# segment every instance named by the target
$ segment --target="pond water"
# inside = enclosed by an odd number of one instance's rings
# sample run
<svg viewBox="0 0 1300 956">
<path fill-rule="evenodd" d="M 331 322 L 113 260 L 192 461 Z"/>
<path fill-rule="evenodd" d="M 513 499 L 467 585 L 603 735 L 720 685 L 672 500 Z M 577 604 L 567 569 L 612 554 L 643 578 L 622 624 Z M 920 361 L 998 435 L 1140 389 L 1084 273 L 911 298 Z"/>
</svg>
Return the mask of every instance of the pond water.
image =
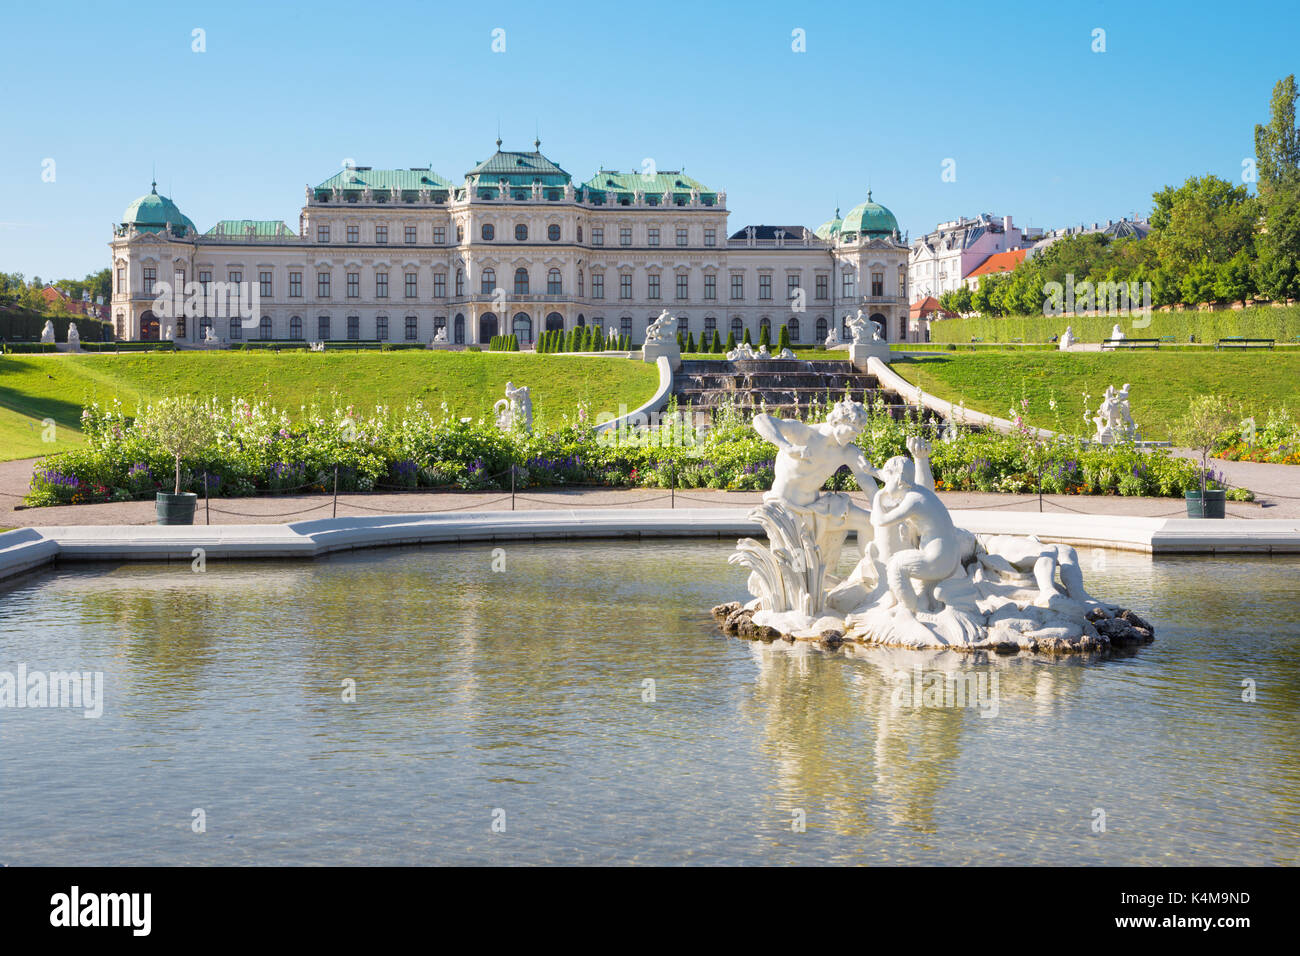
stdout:
<svg viewBox="0 0 1300 956">
<path fill-rule="evenodd" d="M 732 543 L 712 540 L 649 544 L 580 542 L 505 546 L 480 547 L 370 550 L 308 563 L 209 563 L 201 574 L 184 565 L 90 565 L 50 571 L 0 590 L 0 672 L 103 671 L 103 716 L 87 720 L 78 709 L 0 709 L 0 864 L 841 863 L 1294 864 L 1300 856 L 1300 559 L 1160 559 L 1102 551 L 1084 557 L 1092 593 L 1133 607 L 1157 626 L 1156 644 L 1105 659 L 981 658 L 872 649 L 834 655 L 806 646 L 752 644 L 719 634 L 707 612 L 711 605 L 744 596 L 744 571 L 725 564 Z M 986 679 L 979 703 L 909 696 L 943 669 Z M 1253 682 L 1255 701 L 1243 701 L 1243 681 Z"/>
</svg>

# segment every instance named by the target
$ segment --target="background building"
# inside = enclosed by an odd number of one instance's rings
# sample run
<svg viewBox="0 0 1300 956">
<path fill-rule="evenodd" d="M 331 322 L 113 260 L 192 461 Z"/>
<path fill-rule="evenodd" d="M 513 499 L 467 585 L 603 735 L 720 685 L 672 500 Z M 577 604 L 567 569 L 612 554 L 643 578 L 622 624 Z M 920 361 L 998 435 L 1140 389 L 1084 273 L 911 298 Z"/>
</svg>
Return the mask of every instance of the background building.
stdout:
<svg viewBox="0 0 1300 956">
<path fill-rule="evenodd" d="M 379 169 L 362 166 L 345 169 L 307 191 L 296 231 L 281 221 L 223 220 L 202 235 L 171 201 L 154 190 L 129 205 L 114 233 L 112 316 L 116 334 L 123 339 L 158 339 L 170 328 L 176 341 L 198 343 L 210 325 L 218 339 L 357 340 L 427 343 L 445 326 L 451 344 L 486 343 L 494 334 L 513 333 L 527 346 L 544 330 L 594 325 L 642 341 L 648 324 L 665 308 L 678 317 L 682 332 L 750 335 L 756 343 L 764 326 L 775 343 L 783 323 L 796 343 L 811 344 L 859 308 L 866 309 L 890 340 L 924 338 L 924 330 L 907 319 L 907 250 L 892 212 L 870 200 L 812 232 L 801 226 L 747 226 L 729 235 L 726 194 L 672 169 L 638 174 L 603 169 L 581 184 L 540 152 L 501 151 L 499 140 L 494 155 L 470 169 L 459 186 L 427 168 Z M 261 309 L 251 328 L 236 318 L 162 319 L 153 311 L 157 283 L 256 283 Z"/>
</svg>

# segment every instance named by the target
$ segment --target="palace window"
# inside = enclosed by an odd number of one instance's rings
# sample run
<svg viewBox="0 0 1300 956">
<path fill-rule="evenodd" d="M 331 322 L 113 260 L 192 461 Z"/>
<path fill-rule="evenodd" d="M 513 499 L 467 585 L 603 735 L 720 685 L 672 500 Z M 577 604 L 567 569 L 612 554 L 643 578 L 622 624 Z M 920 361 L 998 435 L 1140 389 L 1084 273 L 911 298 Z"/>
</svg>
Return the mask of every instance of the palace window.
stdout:
<svg viewBox="0 0 1300 956">
<path fill-rule="evenodd" d="M 679 330 L 684 338 L 690 331 L 690 324 L 689 317 L 685 315 L 677 316 Z"/>
<path fill-rule="evenodd" d="M 620 230 L 620 246 L 630 246 L 632 243 L 632 231 L 630 227 L 622 227 Z"/>
<path fill-rule="evenodd" d="M 744 300 L 744 279 L 743 274 L 731 274 L 731 291 L 730 296 L 732 300 Z"/>
<path fill-rule="evenodd" d="M 652 300 L 658 300 L 660 297 L 660 276 L 656 274 L 652 274 L 648 276 L 648 293 L 647 297 Z"/>
<path fill-rule="evenodd" d="M 418 274 L 414 272 L 406 272 L 404 276 L 405 280 L 405 298 L 416 298 L 418 295 Z"/>
<path fill-rule="evenodd" d="M 604 299 L 604 277 L 603 273 L 593 273 L 592 280 L 592 297 L 595 299 Z"/>
<path fill-rule="evenodd" d="M 386 244 L 388 241 L 388 229 L 387 225 L 376 225 L 376 231 L 375 238 L 377 244 Z"/>
<path fill-rule="evenodd" d="M 302 320 L 300 316 L 295 315 L 291 317 L 289 327 L 289 335 L 292 340 L 301 340 L 303 337 L 303 329 Z"/>
<path fill-rule="evenodd" d="M 176 317 L 176 321 L 175 334 L 178 339 L 184 339 L 186 336 L 186 319 L 183 314 Z"/>
<path fill-rule="evenodd" d="M 346 228 L 346 238 L 348 243 L 355 243 L 359 242 L 359 226 L 350 223 Z"/>
<path fill-rule="evenodd" d="M 389 294 L 389 274 L 386 272 L 376 272 L 376 291 L 375 293 L 377 298 L 387 298 Z"/>
<path fill-rule="evenodd" d="M 704 300 L 716 300 L 717 296 L 716 282 L 717 276 L 709 273 L 704 276 Z"/>
<path fill-rule="evenodd" d="M 318 272 L 318 281 L 317 298 L 326 299 L 330 297 L 330 272 Z"/>
<path fill-rule="evenodd" d="M 855 277 L 853 272 L 844 272 L 842 275 L 842 287 L 841 294 L 843 299 L 850 299 L 854 297 L 855 293 Z"/>
<path fill-rule="evenodd" d="M 515 227 L 515 237 L 516 241 L 526 241 L 528 238 L 528 228 L 526 224 L 519 223 Z"/>
<path fill-rule="evenodd" d="M 318 243 L 328 243 L 330 240 L 330 228 L 328 224 L 324 224 L 322 225 L 318 225 L 317 232 L 317 239 Z"/>
<path fill-rule="evenodd" d="M 464 228 L 462 224 L 458 224 L 456 228 L 456 238 L 458 243 L 463 242 L 464 238 Z"/>
<path fill-rule="evenodd" d="M 493 294 L 496 287 L 496 278 L 494 269 L 490 268 L 485 268 L 481 274 L 481 294 L 488 295 Z"/>
<path fill-rule="evenodd" d="M 561 240 L 561 227 L 557 224 L 549 224 L 547 230 L 547 234 L 548 240 L 553 242 Z"/>
<path fill-rule="evenodd" d="M 798 318 L 792 316 L 786 323 L 789 337 L 792 342 L 796 342 L 800 341 L 800 324 Z"/>
<path fill-rule="evenodd" d="M 517 295 L 529 294 L 529 277 L 527 269 L 521 267 L 516 270 L 514 276 L 514 293 Z"/>
<path fill-rule="evenodd" d="M 156 281 L 156 267 L 144 267 L 143 272 L 143 290 L 146 295 L 151 295 L 154 291 L 154 285 Z"/>
<path fill-rule="evenodd" d="M 380 341 L 387 341 L 389 337 L 388 316 L 381 315 L 376 317 L 376 339 Z"/>
<path fill-rule="evenodd" d="M 229 308 L 233 313 L 239 310 L 242 297 L 242 290 L 240 287 L 242 283 L 242 271 L 234 270 L 228 271 L 228 281 L 230 289 L 229 300 Z"/>
<path fill-rule="evenodd" d="M 331 324 L 330 317 L 326 315 L 322 315 L 318 317 L 318 340 L 323 341 L 329 340 L 331 336 Z"/>
<path fill-rule="evenodd" d="M 488 224 L 484 223 L 481 228 L 481 238 L 485 241 L 490 241 L 494 239 L 495 232 L 493 224 Z"/>
<path fill-rule="evenodd" d="M 708 316 L 704 320 L 704 330 L 706 334 L 711 337 L 711 334 L 716 332 L 716 317 Z"/>
<path fill-rule="evenodd" d="M 199 339 L 201 340 L 205 339 L 207 332 L 213 328 L 212 318 L 206 315 L 200 318 Z"/>
<path fill-rule="evenodd" d="M 689 298 L 689 274 L 680 274 L 676 276 L 676 291 L 675 295 L 678 300 L 683 300 Z"/>
<path fill-rule="evenodd" d="M 704 245 L 707 247 L 711 247 L 716 245 L 716 229 L 709 228 L 704 230 Z"/>
<path fill-rule="evenodd" d="M 656 227 L 648 228 L 648 245 L 652 247 L 658 247 L 660 244 L 660 230 Z"/>
<path fill-rule="evenodd" d="M 359 273 L 353 272 L 346 273 L 346 296 L 349 298 L 359 298 Z"/>
<path fill-rule="evenodd" d="M 464 275 L 463 270 L 457 268 L 455 279 L 455 295 L 458 297 L 464 297 Z"/>
<path fill-rule="evenodd" d="M 434 274 L 433 279 L 433 296 L 436 298 L 446 298 L 446 273 L 439 272 Z"/>
<path fill-rule="evenodd" d="M 446 244 L 446 228 L 441 226 L 433 228 L 433 242 L 438 245 Z"/>
<path fill-rule="evenodd" d="M 688 245 L 688 229 L 680 227 L 676 229 L 676 244 L 680 247 L 684 247 Z"/>
<path fill-rule="evenodd" d="M 579 269 L 577 275 L 577 295 L 581 298 L 584 294 L 584 273 L 582 269 Z"/>
<path fill-rule="evenodd" d="M 119 266 L 116 271 L 116 292 L 121 293 L 126 293 L 125 267 Z"/>
<path fill-rule="evenodd" d="M 795 299 L 798 295 L 800 290 L 800 278 L 799 274 L 787 274 L 787 300 Z"/>
<path fill-rule="evenodd" d="M 562 280 L 560 271 L 557 269 L 552 269 L 548 271 L 547 288 L 547 293 L 551 295 L 557 295 L 562 294 Z"/>
<path fill-rule="evenodd" d="M 744 328 L 743 321 L 740 316 L 733 316 L 731 323 L 731 330 L 738 342 L 743 341 Z"/>
<path fill-rule="evenodd" d="M 764 273 L 759 275 L 759 300 L 772 300 L 772 275 Z"/>
<path fill-rule="evenodd" d="M 347 316 L 347 339 L 355 341 L 359 339 L 359 316 Z"/>
<path fill-rule="evenodd" d="M 232 340 L 242 339 L 242 321 L 240 317 L 235 316 L 230 318 L 229 323 L 229 338 Z"/>
<path fill-rule="evenodd" d="M 417 316 L 413 315 L 409 315 L 405 317 L 405 339 L 408 341 L 413 341 L 417 339 L 418 323 Z"/>
<path fill-rule="evenodd" d="M 406 244 L 416 244 L 417 240 L 417 228 L 414 226 L 406 226 L 404 229 L 404 238 Z"/>
<path fill-rule="evenodd" d="M 603 228 L 599 227 L 593 227 L 592 232 L 592 244 L 596 246 L 603 246 Z"/>
<path fill-rule="evenodd" d="M 207 296 L 212 279 L 212 275 L 211 271 L 204 270 L 199 272 L 199 280 L 204 296 Z"/>
<path fill-rule="evenodd" d="M 871 295 L 874 297 L 882 297 L 884 294 L 884 274 L 880 272 L 873 272 L 871 280 Z"/>
<path fill-rule="evenodd" d="M 454 321 L 453 334 L 454 344 L 464 344 L 465 324 L 464 314 L 457 313 Z"/>
<path fill-rule="evenodd" d="M 827 300 L 829 296 L 829 277 L 825 274 L 817 274 L 815 281 L 815 298 L 818 300 Z"/>
<path fill-rule="evenodd" d="M 302 272 L 295 271 L 289 273 L 289 297 L 298 298 L 302 297 Z"/>
<path fill-rule="evenodd" d="M 759 330 L 760 336 L 765 329 L 768 333 L 769 337 L 771 336 L 771 321 L 769 316 L 762 316 L 759 321 Z"/>
<path fill-rule="evenodd" d="M 619 298 L 623 300 L 630 300 L 632 297 L 632 276 L 629 274 L 620 274 L 620 289 Z"/>
<path fill-rule="evenodd" d="M 272 272 L 268 271 L 261 271 L 259 274 L 259 293 L 261 297 L 271 298 L 272 294 Z"/>
<path fill-rule="evenodd" d="M 620 331 L 623 336 L 626 336 L 630 339 L 632 328 L 632 320 L 630 316 L 625 316 L 620 318 Z"/>
</svg>

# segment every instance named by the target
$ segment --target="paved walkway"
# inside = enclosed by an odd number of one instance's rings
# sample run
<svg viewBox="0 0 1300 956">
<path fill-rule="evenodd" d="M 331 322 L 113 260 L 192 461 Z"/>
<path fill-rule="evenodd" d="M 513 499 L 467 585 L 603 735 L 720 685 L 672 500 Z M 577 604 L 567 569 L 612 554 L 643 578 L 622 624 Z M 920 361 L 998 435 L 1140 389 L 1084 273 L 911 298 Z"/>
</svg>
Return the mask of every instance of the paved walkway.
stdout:
<svg viewBox="0 0 1300 956">
<path fill-rule="evenodd" d="M 82 525 L 153 524 L 155 517 L 153 500 L 31 509 L 20 509 L 36 458 L 17 461 L 0 462 L 0 528 Z M 655 489 L 526 490 L 513 497 L 514 510 L 593 508 L 702 508 L 757 503 L 762 495 L 757 492 L 732 492 L 698 489 L 675 492 Z M 1254 504 L 1227 502 L 1228 517 L 1263 519 L 1300 517 L 1300 466 L 1218 461 L 1215 466 L 1234 484 L 1254 489 L 1261 500 Z M 335 502 L 331 495 L 213 498 L 206 507 L 200 500 L 195 523 L 228 524 L 283 523 L 334 516 Z M 340 495 L 337 501 L 337 516 L 512 509 L 512 498 L 508 492 L 465 492 Z M 1041 504 L 1043 512 L 1160 517 L 1185 516 L 1185 505 L 1180 499 L 1101 496 L 1044 495 Z M 940 496 L 951 510 L 978 510 L 1039 511 L 1038 496 L 976 493 L 944 493 Z"/>
</svg>

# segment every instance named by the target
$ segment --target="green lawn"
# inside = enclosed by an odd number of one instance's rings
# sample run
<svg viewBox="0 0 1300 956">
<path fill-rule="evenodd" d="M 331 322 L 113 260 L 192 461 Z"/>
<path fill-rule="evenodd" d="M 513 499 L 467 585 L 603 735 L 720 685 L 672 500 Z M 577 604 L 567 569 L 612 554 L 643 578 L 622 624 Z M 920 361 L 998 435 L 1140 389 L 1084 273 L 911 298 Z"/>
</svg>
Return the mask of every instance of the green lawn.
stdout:
<svg viewBox="0 0 1300 956">
<path fill-rule="evenodd" d="M 536 421 L 540 424 L 574 414 L 578 401 L 588 401 L 593 418 L 602 411 L 617 412 L 620 404 L 634 409 L 650 398 L 658 384 L 656 366 L 620 357 L 590 358 L 550 355 L 430 351 L 389 352 L 200 352 L 0 357 L 0 461 L 58 452 L 82 443 L 79 426 L 82 405 L 119 399 L 131 414 L 139 403 L 175 394 L 262 399 L 295 410 L 301 405 L 354 405 L 362 409 L 384 403 L 395 409 L 418 399 L 435 410 L 444 400 L 457 415 L 486 416 L 509 380 L 530 387 Z M 47 441 L 46 418 L 55 420 L 54 441 Z"/>
<path fill-rule="evenodd" d="M 1006 418 L 1013 403 L 1018 407 L 1022 396 L 1029 399 L 1028 421 L 1034 426 L 1056 429 L 1056 416 L 1049 408 L 1049 398 L 1057 399 L 1063 431 L 1092 434 L 1094 428 L 1083 419 L 1084 391 L 1091 394 L 1089 405 L 1094 413 L 1108 384 L 1119 388 L 1129 382 L 1132 414 L 1144 439 L 1168 440 L 1170 424 L 1183 412 L 1193 395 L 1217 392 L 1241 403 L 1244 415 L 1253 415 L 1261 424 L 1269 408 L 1285 405 L 1294 413 L 1300 410 L 1300 353 L 1288 352 L 1142 352 L 1118 353 L 1002 352 L 958 353 L 894 360 L 892 367 L 903 377 L 934 395 L 955 403 L 964 400 L 966 407 Z"/>
</svg>

